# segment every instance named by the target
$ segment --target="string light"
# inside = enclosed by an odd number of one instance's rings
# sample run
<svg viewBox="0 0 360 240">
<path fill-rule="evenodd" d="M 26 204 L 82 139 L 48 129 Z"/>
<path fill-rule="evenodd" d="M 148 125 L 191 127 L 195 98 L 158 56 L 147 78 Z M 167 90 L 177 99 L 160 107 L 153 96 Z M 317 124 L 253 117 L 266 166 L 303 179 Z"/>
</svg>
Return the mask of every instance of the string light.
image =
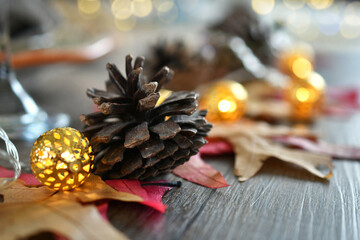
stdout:
<svg viewBox="0 0 360 240">
<path fill-rule="evenodd" d="M 307 79 L 293 79 L 288 86 L 286 95 L 289 102 L 292 107 L 293 113 L 293 117 L 298 120 L 309 120 L 313 118 L 318 113 L 321 108 L 323 102 L 324 94 L 326 86 L 325 81 L 322 76 L 315 72 L 312 72 Z"/>
<path fill-rule="evenodd" d="M 313 67 L 311 62 L 307 59 L 303 57 L 299 56 L 300 57 L 295 57 L 295 58 L 292 63 L 292 71 L 296 77 L 303 79 L 307 78 L 312 72 L 313 71 Z"/>
<path fill-rule="evenodd" d="M 70 190 L 79 186 L 88 178 L 93 167 L 93 162 L 94 158 L 91 146 L 89 146 L 89 142 L 78 130 L 67 127 L 65 128 L 56 128 L 45 133 L 38 138 L 34 144 L 30 154 L 31 164 L 31 168 L 36 178 L 43 184 L 55 190 Z"/>
<path fill-rule="evenodd" d="M 209 121 L 215 122 L 224 121 L 228 122 L 235 121 L 239 120 L 244 114 L 246 109 L 246 103 L 248 95 L 246 90 L 241 84 L 234 81 L 228 80 L 222 80 L 210 86 L 205 90 L 203 95 L 200 100 L 199 105 L 199 109 L 208 109 L 208 113 L 207 117 Z"/>
<path fill-rule="evenodd" d="M 286 74 L 294 78 L 298 78 L 303 79 L 307 78 L 312 72 L 314 68 L 312 64 L 314 60 L 314 51 L 312 47 L 308 44 L 304 43 L 299 43 L 287 50 L 282 53 L 279 59 L 278 66 L 281 71 Z"/>
</svg>

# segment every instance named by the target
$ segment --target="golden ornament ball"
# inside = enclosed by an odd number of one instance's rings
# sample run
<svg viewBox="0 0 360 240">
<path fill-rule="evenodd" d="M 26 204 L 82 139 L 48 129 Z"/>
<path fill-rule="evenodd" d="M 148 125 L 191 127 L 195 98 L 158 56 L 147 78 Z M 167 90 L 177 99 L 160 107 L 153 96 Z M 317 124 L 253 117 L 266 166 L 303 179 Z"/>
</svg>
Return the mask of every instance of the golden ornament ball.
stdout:
<svg viewBox="0 0 360 240">
<path fill-rule="evenodd" d="M 248 96 L 246 89 L 239 83 L 231 80 L 222 80 L 210 85 L 209 87 L 202 91 L 202 95 L 199 104 L 199 109 L 208 109 L 207 119 L 211 122 L 233 122 L 238 120 L 242 118 L 245 113 L 246 109 L 246 104 Z"/>
<path fill-rule="evenodd" d="M 319 73 L 313 72 L 305 79 L 295 79 L 291 80 L 286 90 L 287 98 L 292 107 L 294 117 L 298 119 L 308 119 L 314 117 L 318 113 L 322 106 L 324 99 L 325 92 L 326 88 L 326 83 L 323 77 Z"/>
<path fill-rule="evenodd" d="M 34 144 L 30 154 L 31 168 L 36 178 L 43 184 L 55 190 L 69 190 L 77 187 L 84 183 L 86 179 L 90 176 L 90 173 L 93 168 L 93 163 L 94 157 L 92 153 L 92 149 L 87 138 L 82 135 L 78 130 L 69 127 L 53 129 L 41 135 Z"/>
</svg>

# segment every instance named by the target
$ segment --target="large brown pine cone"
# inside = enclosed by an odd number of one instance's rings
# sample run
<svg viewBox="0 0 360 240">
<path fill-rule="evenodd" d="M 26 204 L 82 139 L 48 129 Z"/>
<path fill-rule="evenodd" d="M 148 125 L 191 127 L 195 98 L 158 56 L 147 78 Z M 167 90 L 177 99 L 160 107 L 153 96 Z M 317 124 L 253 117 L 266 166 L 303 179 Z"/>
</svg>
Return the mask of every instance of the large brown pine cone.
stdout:
<svg viewBox="0 0 360 240">
<path fill-rule="evenodd" d="M 198 152 L 199 148 L 206 143 L 205 137 L 212 126 L 205 119 L 206 111 L 197 111 L 198 101 L 198 94 L 194 92 L 174 92 L 162 103 L 157 105 L 160 96 L 159 89 L 172 78 L 173 72 L 167 67 L 163 67 L 151 80 L 141 76 L 143 69 L 144 57 L 137 57 L 132 67 L 132 58 L 129 54 L 126 58 L 126 79 L 114 64 L 107 64 L 107 69 L 109 73 L 109 79 L 106 83 L 106 91 L 95 89 L 88 89 L 87 94 L 98 107 L 100 111 L 81 116 L 81 121 L 86 124 L 83 133 L 89 138 L 95 154 L 95 173 L 107 178 L 123 178 L 142 179 L 155 176 L 161 173 L 168 172 L 187 161 L 190 157 Z"/>
</svg>

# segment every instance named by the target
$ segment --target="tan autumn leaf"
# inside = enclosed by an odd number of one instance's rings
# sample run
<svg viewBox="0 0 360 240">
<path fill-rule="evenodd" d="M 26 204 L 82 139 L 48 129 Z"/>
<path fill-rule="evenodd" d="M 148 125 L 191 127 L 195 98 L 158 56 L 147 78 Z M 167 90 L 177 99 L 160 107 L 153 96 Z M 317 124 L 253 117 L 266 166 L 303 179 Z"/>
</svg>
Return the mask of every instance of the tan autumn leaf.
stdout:
<svg viewBox="0 0 360 240">
<path fill-rule="evenodd" d="M 271 125 L 265 122 L 256 122 L 248 119 L 244 119 L 234 123 L 215 123 L 208 136 L 212 138 L 219 137 L 226 139 L 230 137 L 235 137 L 244 133 L 244 132 L 251 133 L 256 135 L 265 137 L 282 136 L 296 136 L 309 137 L 314 138 L 315 136 L 307 127 L 301 126 L 295 127 L 291 127 L 280 125 Z"/>
<path fill-rule="evenodd" d="M 24 185 L 22 181 L 19 180 L 12 185 L 8 188 L 0 192 L 4 197 L 4 203 L 16 203 L 33 202 L 40 201 L 45 199 L 54 201 L 64 199 L 68 200 L 77 201 L 84 203 L 92 202 L 100 200 L 107 199 L 131 202 L 140 202 L 144 201 L 141 197 L 128 193 L 123 192 L 119 192 L 109 186 L 98 176 L 91 174 L 85 183 L 79 187 L 73 190 L 69 191 L 58 191 L 52 190 L 44 186 L 36 187 L 28 187 Z M 0 209 L 2 206 L 0 204 Z"/>
<path fill-rule="evenodd" d="M 265 100 L 255 100 L 248 103 L 247 114 L 247 116 L 252 117 L 269 117 L 272 119 L 282 120 L 286 120 L 291 118 L 291 106 L 288 102 L 276 100 L 271 100 L 267 99 Z"/>
<path fill-rule="evenodd" d="M 43 186 L 37 187 L 27 187 L 25 186 L 23 181 L 19 180 L 15 182 L 9 187 L 1 191 L 0 190 L 0 194 L 2 194 L 4 198 L 3 202 L 6 203 L 22 203 L 35 202 L 43 200 L 48 198 L 56 192 L 55 190 L 52 190 L 47 187 Z M 4 207 L 1 203 L 0 208 Z"/>
<path fill-rule="evenodd" d="M 283 161 L 297 165 L 305 169 L 311 173 L 321 178 L 330 178 L 332 175 L 332 171 L 333 167 L 330 156 L 311 153 L 301 150 L 289 149 L 281 145 L 276 144 L 267 138 L 267 137 L 284 135 L 311 136 L 311 132 L 307 129 L 299 129 L 299 130 L 283 126 L 277 126 L 275 127 L 268 124 L 248 121 L 245 121 L 234 124 L 216 124 L 210 133 L 210 137 L 220 137 L 225 139 L 233 145 L 235 156 L 235 161 L 234 174 L 239 177 L 239 181 L 246 181 L 257 173 L 261 168 L 266 160 L 271 157 L 274 157 Z M 317 168 L 326 167 L 326 173 L 324 173 Z"/>
<path fill-rule="evenodd" d="M 3 239 L 19 239 L 16 229 L 24 229 L 21 233 L 22 237 L 37 233 L 45 230 L 57 232 L 63 234 L 71 239 L 127 239 L 123 234 L 115 229 L 103 220 L 93 205 L 81 205 L 81 203 L 88 203 L 97 201 L 107 199 L 131 202 L 140 202 L 144 201 L 141 197 L 129 193 L 119 192 L 106 184 L 101 178 L 92 174 L 86 182 L 80 187 L 70 191 L 55 191 L 43 186 L 37 187 L 33 187 L 25 186 L 23 181 L 19 180 L 7 189 L 1 191 L 0 194 L 3 195 L 4 201 L 0 206 L 0 231 L 8 234 L 0 237 Z M 7 228 L 5 223 L 11 223 Z M 102 235 L 104 230 L 106 235 Z"/>
<path fill-rule="evenodd" d="M 74 201 L 64 200 L 58 201 L 49 201 L 31 202 L 20 204 L 2 204 L 0 208 L 0 231 L 2 240 L 10 240 L 21 239 L 36 233 L 44 231 L 56 232 L 66 237 L 71 240 L 95 240 L 112 239 L 127 240 L 128 238 L 122 233 L 117 230 L 109 223 L 102 219 L 95 206 L 91 205 L 82 206 L 81 204 Z"/>
<path fill-rule="evenodd" d="M 79 187 L 71 191 L 61 191 L 56 194 L 52 197 L 52 200 L 62 199 L 77 200 L 83 203 L 87 203 L 105 199 L 117 200 L 121 201 L 130 202 L 140 202 L 145 201 L 141 197 L 130 193 L 123 192 L 119 192 L 114 189 L 107 184 L 97 175 L 91 174 L 85 183 Z"/>
</svg>

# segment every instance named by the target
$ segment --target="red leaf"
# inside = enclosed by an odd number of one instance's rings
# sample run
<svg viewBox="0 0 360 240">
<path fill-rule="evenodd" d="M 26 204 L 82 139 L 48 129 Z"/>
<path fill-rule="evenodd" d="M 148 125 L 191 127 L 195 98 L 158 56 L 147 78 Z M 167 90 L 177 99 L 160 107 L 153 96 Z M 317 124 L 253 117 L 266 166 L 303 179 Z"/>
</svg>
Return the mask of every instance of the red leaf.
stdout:
<svg viewBox="0 0 360 240">
<path fill-rule="evenodd" d="M 224 178 L 221 173 L 209 165 L 204 162 L 201 158 L 199 154 L 193 156 L 189 161 L 173 170 L 173 173 L 187 180 L 201 185 L 210 188 L 218 188 L 225 187 L 229 186 Z"/>
<path fill-rule="evenodd" d="M 290 136 L 282 136 L 280 137 L 273 137 L 272 139 L 278 142 L 303 149 L 311 152 L 329 155 L 336 158 L 355 159 L 360 159 L 360 147 L 355 147 L 339 146 L 330 144 L 323 141 L 313 141 L 309 139 L 300 137 Z"/>
<path fill-rule="evenodd" d="M 328 89 L 326 95 L 327 99 L 327 103 L 324 107 L 324 112 L 329 115 L 335 115 L 339 116 L 346 115 L 353 113 L 355 111 L 360 109 L 359 98 L 359 89 L 353 88 L 346 89 L 337 87 L 335 89 L 334 87 Z"/>
<path fill-rule="evenodd" d="M 167 207 L 163 204 L 161 203 L 161 199 L 165 192 L 171 189 L 171 187 L 163 186 L 141 186 L 141 182 L 137 180 L 118 179 L 120 180 L 107 180 L 106 183 L 118 191 L 125 192 L 140 196 L 145 201 L 141 203 L 155 209 L 163 213 L 164 213 Z"/>
<path fill-rule="evenodd" d="M 337 87 L 332 87 L 334 88 L 328 88 L 326 93 L 328 100 L 329 101 L 338 103 L 342 105 L 351 106 L 355 108 L 359 108 L 360 106 L 358 101 L 359 99 L 359 89 L 354 88 L 350 88 L 346 89 Z"/>
<path fill-rule="evenodd" d="M 21 172 L 19 179 L 23 180 L 24 181 L 26 186 L 38 186 L 42 185 L 32 174 L 22 173 Z M 14 172 L 11 170 L 5 169 L 7 168 L 0 167 L 0 178 L 10 178 L 14 176 Z"/>
<path fill-rule="evenodd" d="M 109 221 L 108 216 L 107 218 L 107 213 L 109 205 L 109 201 L 107 200 L 103 200 L 105 201 L 100 201 L 100 202 L 96 204 L 97 209 L 100 214 L 104 220 Z"/>
<path fill-rule="evenodd" d="M 215 155 L 228 154 L 232 154 L 234 153 L 232 145 L 225 140 L 219 139 L 207 139 L 208 141 L 208 143 L 202 147 L 200 149 L 200 154 L 203 155 L 208 155 L 212 156 Z"/>
</svg>

